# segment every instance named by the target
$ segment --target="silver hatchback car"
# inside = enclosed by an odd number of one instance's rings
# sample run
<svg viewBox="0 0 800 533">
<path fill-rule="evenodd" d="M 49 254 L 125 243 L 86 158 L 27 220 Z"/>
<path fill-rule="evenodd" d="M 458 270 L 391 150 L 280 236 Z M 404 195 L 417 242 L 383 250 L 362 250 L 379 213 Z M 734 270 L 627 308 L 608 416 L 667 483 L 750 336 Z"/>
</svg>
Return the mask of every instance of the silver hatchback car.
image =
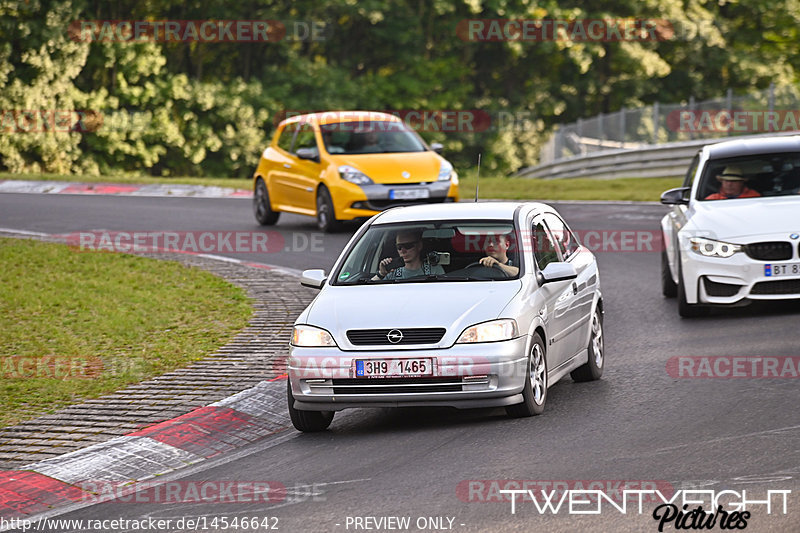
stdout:
<svg viewBox="0 0 800 533">
<path fill-rule="evenodd" d="M 485 202 L 392 208 L 371 218 L 350 240 L 328 276 L 319 269 L 303 271 L 301 284 L 322 290 L 295 322 L 288 366 L 288 407 L 294 426 L 301 431 L 319 431 L 329 427 L 335 411 L 356 407 L 445 406 L 460 408 L 503 407 L 513 417 L 537 415 L 544 410 L 548 387 L 569 373 L 575 381 L 597 380 L 603 373 L 603 305 L 596 259 L 577 239 L 554 208 L 540 203 Z"/>
</svg>

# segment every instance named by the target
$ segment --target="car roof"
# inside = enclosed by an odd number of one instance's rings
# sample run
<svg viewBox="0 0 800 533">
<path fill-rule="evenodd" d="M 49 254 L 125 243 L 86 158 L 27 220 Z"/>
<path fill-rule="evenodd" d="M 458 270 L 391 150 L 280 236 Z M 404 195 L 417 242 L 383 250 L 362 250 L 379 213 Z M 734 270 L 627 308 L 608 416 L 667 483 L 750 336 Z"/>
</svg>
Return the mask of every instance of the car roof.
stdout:
<svg viewBox="0 0 800 533">
<path fill-rule="evenodd" d="M 393 208 L 385 211 L 378 215 L 372 224 L 386 224 L 408 222 L 436 220 L 472 220 L 476 219 L 499 220 L 512 220 L 517 209 L 524 208 L 529 210 L 553 212 L 553 208 L 543 203 L 533 202 L 480 201 L 476 202 L 442 203 L 411 206 Z"/>
<path fill-rule="evenodd" d="M 800 136 L 796 135 L 790 136 L 780 136 L 760 138 L 739 139 L 722 142 L 706 146 L 705 149 L 710 159 L 714 159 L 766 153 L 791 152 L 800 151 Z"/>
<path fill-rule="evenodd" d="M 348 122 L 384 121 L 399 122 L 403 122 L 398 116 L 387 113 L 376 111 L 362 111 L 354 110 L 350 111 L 342 110 L 327 111 L 303 114 L 290 117 L 282 121 L 280 125 L 297 122 L 308 122 L 314 124 L 330 124 Z"/>
</svg>

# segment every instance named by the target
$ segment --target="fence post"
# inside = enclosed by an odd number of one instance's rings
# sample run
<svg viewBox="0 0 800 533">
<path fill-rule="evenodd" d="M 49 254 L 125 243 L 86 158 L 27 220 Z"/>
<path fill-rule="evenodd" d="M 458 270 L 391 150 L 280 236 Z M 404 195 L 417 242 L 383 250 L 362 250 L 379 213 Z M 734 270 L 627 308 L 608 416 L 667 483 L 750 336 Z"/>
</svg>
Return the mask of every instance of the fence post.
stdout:
<svg viewBox="0 0 800 533">
<path fill-rule="evenodd" d="M 625 139 L 626 135 L 625 112 L 625 108 L 624 106 L 619 110 L 620 116 L 620 126 L 621 138 L 620 140 L 622 144 L 620 148 L 624 148 Z"/>
<path fill-rule="evenodd" d="M 731 122 L 733 122 L 732 94 L 732 88 L 728 87 L 726 94 L 726 106 L 727 110 L 731 117 Z M 727 135 L 731 137 L 733 128 L 731 124 L 727 131 Z"/>
<path fill-rule="evenodd" d="M 656 101 L 653 106 L 653 125 L 654 123 L 653 132 L 653 144 L 658 144 L 658 139 L 659 139 L 658 135 L 660 126 L 659 121 L 660 123 L 659 108 L 659 103 L 660 102 Z"/>
<path fill-rule="evenodd" d="M 695 100 L 694 96 L 690 96 L 689 101 L 689 109 L 691 113 L 692 117 L 694 117 L 695 105 Z M 695 136 L 693 131 L 690 130 L 689 135 L 691 140 L 694 140 Z"/>
<path fill-rule="evenodd" d="M 768 106 L 768 110 L 770 113 L 774 111 L 775 89 L 775 85 L 774 82 L 771 82 L 769 87 Z"/>
</svg>

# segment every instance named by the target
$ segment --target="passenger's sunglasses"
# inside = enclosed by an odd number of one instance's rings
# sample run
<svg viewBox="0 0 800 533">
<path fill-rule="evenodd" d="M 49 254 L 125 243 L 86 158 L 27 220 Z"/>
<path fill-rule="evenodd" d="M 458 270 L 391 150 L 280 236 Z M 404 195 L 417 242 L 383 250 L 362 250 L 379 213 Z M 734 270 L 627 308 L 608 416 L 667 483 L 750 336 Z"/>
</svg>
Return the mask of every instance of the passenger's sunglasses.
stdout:
<svg viewBox="0 0 800 533">
<path fill-rule="evenodd" d="M 398 251 L 403 250 L 408 250 L 412 248 L 416 245 L 418 241 L 414 241 L 412 242 L 398 243 L 396 244 L 396 248 Z"/>
</svg>

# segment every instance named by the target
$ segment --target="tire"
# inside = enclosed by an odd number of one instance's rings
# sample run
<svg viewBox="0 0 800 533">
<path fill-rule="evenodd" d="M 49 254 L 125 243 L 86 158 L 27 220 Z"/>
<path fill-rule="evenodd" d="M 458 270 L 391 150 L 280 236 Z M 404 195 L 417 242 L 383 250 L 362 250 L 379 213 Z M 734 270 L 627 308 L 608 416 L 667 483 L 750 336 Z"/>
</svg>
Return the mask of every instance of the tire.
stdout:
<svg viewBox="0 0 800 533">
<path fill-rule="evenodd" d="M 253 207 L 255 218 L 260 225 L 273 225 L 279 220 L 280 212 L 272 211 L 271 207 L 268 190 L 263 180 L 259 178 L 257 181 L 253 198 Z"/>
<path fill-rule="evenodd" d="M 603 314 L 598 306 L 592 315 L 591 330 L 590 338 L 588 348 L 588 359 L 587 363 L 572 371 L 570 375 L 575 382 L 586 382 L 600 379 L 603 373 L 605 357 L 604 347 L 603 324 Z"/>
<path fill-rule="evenodd" d="M 539 415 L 544 411 L 547 395 L 547 368 L 544 343 L 538 333 L 533 336 L 531 347 L 531 352 L 528 359 L 528 369 L 522 393 L 523 397 L 523 402 L 505 407 L 508 417 L 517 418 Z"/>
<path fill-rule="evenodd" d="M 700 305 L 688 303 L 686 295 L 682 272 L 679 261 L 679 267 L 678 272 L 679 276 L 677 289 L 678 305 L 678 313 L 683 318 L 694 318 L 706 315 L 708 313 L 708 309 Z"/>
<path fill-rule="evenodd" d="M 335 212 L 331 195 L 327 188 L 324 185 L 319 188 L 316 201 L 317 211 L 317 225 L 320 230 L 326 233 L 333 233 L 340 229 L 340 223 L 335 217 Z"/>
<path fill-rule="evenodd" d="M 662 293 L 665 298 L 673 298 L 677 296 L 678 288 L 672 277 L 668 261 L 668 257 L 666 251 L 662 250 L 661 255 L 661 277 Z"/>
<path fill-rule="evenodd" d="M 331 423 L 335 413 L 334 411 L 310 411 L 298 410 L 294 408 L 294 398 L 292 393 L 290 380 L 287 377 L 287 392 L 288 408 L 291 420 L 296 429 L 303 432 L 318 432 L 327 429 Z"/>
</svg>

